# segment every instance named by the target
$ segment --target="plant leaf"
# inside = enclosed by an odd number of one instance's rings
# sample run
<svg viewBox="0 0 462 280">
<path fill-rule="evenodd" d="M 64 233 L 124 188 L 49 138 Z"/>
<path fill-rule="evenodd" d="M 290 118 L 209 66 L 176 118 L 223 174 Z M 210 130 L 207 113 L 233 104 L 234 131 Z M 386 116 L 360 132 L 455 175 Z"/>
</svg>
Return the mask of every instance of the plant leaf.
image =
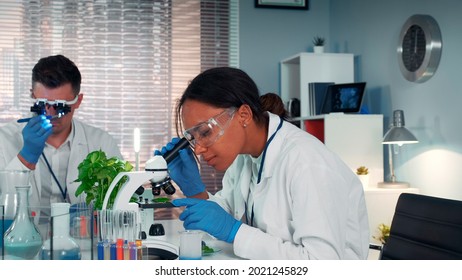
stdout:
<svg viewBox="0 0 462 280">
<path fill-rule="evenodd" d="M 87 204 L 93 203 L 95 209 L 101 209 L 105 196 L 110 185 L 113 180 L 120 172 L 131 171 L 134 167 L 128 162 L 115 157 L 107 158 L 106 154 L 102 150 L 90 152 L 87 156 L 78 166 L 78 170 L 79 172 L 78 177 L 74 182 L 81 182 L 74 195 L 79 196 L 85 193 Z M 118 183 L 111 194 L 109 199 L 108 208 L 112 208 L 113 203 L 120 187 L 127 181 L 127 177 L 123 177 Z"/>
</svg>

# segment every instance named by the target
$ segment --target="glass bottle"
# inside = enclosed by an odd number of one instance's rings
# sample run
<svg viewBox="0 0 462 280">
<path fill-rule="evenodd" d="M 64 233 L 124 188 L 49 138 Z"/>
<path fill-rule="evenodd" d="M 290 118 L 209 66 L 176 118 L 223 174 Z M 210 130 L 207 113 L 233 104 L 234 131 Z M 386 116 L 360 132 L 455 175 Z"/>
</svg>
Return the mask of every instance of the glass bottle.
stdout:
<svg viewBox="0 0 462 280">
<path fill-rule="evenodd" d="M 81 251 L 79 246 L 73 237 L 70 236 L 70 216 L 69 211 L 70 207 L 70 203 L 51 203 L 51 213 L 52 237 L 44 242 L 40 254 L 40 258 L 44 260 L 81 260 Z"/>
<path fill-rule="evenodd" d="M 39 251 L 42 244 L 42 238 L 30 214 L 29 205 L 29 197 L 30 185 L 24 186 L 16 186 L 17 204 L 17 208 L 14 220 L 10 227 L 7 230 L 4 235 L 4 246 L 5 254 L 7 259 L 33 259 Z"/>
<path fill-rule="evenodd" d="M 1 220 L 0 227 L 1 231 L 0 240 L 0 249 L 3 245 L 3 236 L 6 231 L 11 225 L 14 219 L 16 213 L 17 203 L 15 185 L 29 185 L 30 181 L 31 170 L 0 170 L 0 207 L 3 206 L 3 212 L 0 208 Z"/>
</svg>

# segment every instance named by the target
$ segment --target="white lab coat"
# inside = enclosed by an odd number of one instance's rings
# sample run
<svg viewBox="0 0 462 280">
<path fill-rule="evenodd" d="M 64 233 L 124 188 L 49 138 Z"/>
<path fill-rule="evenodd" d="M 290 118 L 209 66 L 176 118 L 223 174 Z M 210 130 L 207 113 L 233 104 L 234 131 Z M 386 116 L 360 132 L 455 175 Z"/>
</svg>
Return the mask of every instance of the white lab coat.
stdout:
<svg viewBox="0 0 462 280">
<path fill-rule="evenodd" d="M 250 259 L 367 259 L 369 244 L 369 230 L 367 212 L 362 185 L 352 170 L 313 136 L 285 121 L 281 128 L 276 134 L 268 148 L 264 165 L 261 182 L 254 186 L 249 196 L 252 174 L 252 158 L 248 155 L 239 155 L 227 171 L 223 179 L 223 189 L 210 198 L 217 202 L 237 219 L 241 219 L 245 212 L 246 203 L 253 200 L 254 210 L 253 227 L 243 223 L 237 233 L 233 244 L 234 252 L 237 256 Z M 270 113 L 269 137 L 273 134 L 280 121 L 279 117 Z M 249 214 L 252 206 L 248 204 Z"/>
<path fill-rule="evenodd" d="M 104 131 L 98 128 L 90 126 L 73 118 L 73 127 L 75 134 L 72 144 L 66 181 L 70 203 L 76 203 L 82 201 L 83 193 L 78 200 L 75 196 L 75 192 L 80 184 L 74 182 L 78 177 L 78 166 L 86 157 L 88 153 L 100 149 L 105 152 L 108 157 L 116 156 L 122 159 L 122 156 L 114 138 Z M 17 156 L 23 145 L 22 130 L 26 124 L 19 124 L 15 122 L 0 127 L 0 170 L 4 169 L 9 170 L 29 170 L 20 161 Z M 40 177 L 41 169 L 48 167 L 39 161 L 31 179 L 31 191 L 30 206 L 40 206 L 39 198 L 41 197 L 41 181 Z"/>
</svg>

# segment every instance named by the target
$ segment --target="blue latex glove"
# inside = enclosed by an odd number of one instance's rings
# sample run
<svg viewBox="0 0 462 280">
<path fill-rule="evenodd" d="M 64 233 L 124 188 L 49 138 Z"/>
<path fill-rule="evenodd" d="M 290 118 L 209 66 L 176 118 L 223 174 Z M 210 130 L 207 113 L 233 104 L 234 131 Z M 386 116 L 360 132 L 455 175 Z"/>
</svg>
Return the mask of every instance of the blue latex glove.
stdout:
<svg viewBox="0 0 462 280">
<path fill-rule="evenodd" d="M 188 206 L 179 216 L 180 220 L 184 221 L 184 225 L 185 229 L 191 229 L 202 230 L 221 240 L 231 243 L 233 242 L 236 234 L 242 223 L 243 222 L 237 220 L 228 213 L 219 205 L 215 202 L 206 200 L 190 198 L 186 198 L 182 199 L 176 199 L 171 202 L 176 206 Z"/>
<path fill-rule="evenodd" d="M 37 163 L 40 156 L 45 146 L 46 141 L 52 132 L 52 126 L 49 120 L 43 115 L 39 115 L 32 118 L 27 124 L 22 131 L 24 145 L 19 154 L 28 162 L 32 164 Z"/>
<path fill-rule="evenodd" d="M 179 156 L 174 159 L 168 164 L 168 168 L 170 176 L 174 182 L 176 182 L 184 194 L 188 197 L 196 195 L 205 191 L 205 186 L 201 179 L 198 167 L 195 158 L 191 149 L 187 148 L 179 151 Z M 154 153 L 156 155 L 163 155 L 168 151 L 172 150 L 175 145 L 179 142 L 180 138 L 173 138 L 168 144 L 161 149 L 161 151 L 156 150 Z"/>
</svg>

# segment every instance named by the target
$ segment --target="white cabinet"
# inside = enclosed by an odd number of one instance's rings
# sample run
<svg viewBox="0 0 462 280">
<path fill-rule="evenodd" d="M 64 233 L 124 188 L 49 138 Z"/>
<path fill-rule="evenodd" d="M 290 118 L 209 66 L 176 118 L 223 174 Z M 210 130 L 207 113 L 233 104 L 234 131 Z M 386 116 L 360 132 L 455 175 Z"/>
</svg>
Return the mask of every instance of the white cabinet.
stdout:
<svg viewBox="0 0 462 280">
<path fill-rule="evenodd" d="M 370 179 L 370 185 L 377 186 L 377 183 L 383 181 L 383 147 L 382 143 L 383 133 L 383 115 L 344 114 L 342 113 L 332 113 L 327 115 L 303 118 L 302 122 L 307 131 L 322 141 L 327 147 L 338 155 L 354 171 L 361 166 L 365 166 L 369 169 Z"/>
<path fill-rule="evenodd" d="M 298 98 L 300 101 L 301 116 L 305 117 L 309 116 L 309 107 L 308 84 L 315 82 L 354 83 L 354 55 L 342 53 L 301 53 L 283 60 L 280 63 L 281 97 L 285 103 L 292 98 Z"/>
</svg>

